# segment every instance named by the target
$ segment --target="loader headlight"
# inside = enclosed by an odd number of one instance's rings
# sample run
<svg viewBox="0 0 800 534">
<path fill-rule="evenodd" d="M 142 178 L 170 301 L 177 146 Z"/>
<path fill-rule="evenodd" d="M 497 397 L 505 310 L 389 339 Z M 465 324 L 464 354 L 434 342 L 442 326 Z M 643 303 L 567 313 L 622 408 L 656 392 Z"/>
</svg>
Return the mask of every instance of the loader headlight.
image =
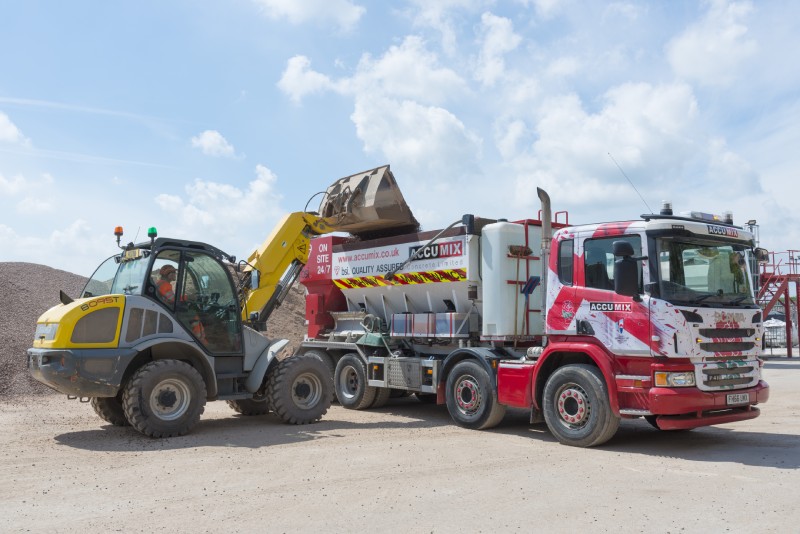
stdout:
<svg viewBox="0 0 800 534">
<path fill-rule="evenodd" d="M 654 377 L 656 387 L 691 387 L 696 385 L 694 373 L 689 371 L 681 372 L 676 372 L 656 371 Z"/>
<path fill-rule="evenodd" d="M 58 328 L 58 323 L 39 323 L 36 328 L 35 335 L 35 340 L 42 341 L 51 341 L 55 338 Z"/>
</svg>

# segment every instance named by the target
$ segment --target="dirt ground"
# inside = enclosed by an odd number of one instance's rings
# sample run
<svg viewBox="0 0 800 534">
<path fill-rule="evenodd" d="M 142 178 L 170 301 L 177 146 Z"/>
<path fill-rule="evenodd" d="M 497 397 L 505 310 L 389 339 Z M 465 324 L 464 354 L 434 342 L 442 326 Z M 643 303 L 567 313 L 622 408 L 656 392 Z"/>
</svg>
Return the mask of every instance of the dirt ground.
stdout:
<svg viewBox="0 0 800 534">
<path fill-rule="evenodd" d="M 321 423 L 299 427 L 280 424 L 273 416 L 238 417 L 222 402 L 209 403 L 197 429 L 190 436 L 161 440 L 147 439 L 129 428 L 111 427 L 95 417 L 90 406 L 58 395 L 13 397 L 0 402 L 0 526 L 2 532 L 349 532 L 583 532 L 795 532 L 800 521 L 800 359 L 769 360 L 764 373 L 771 386 L 771 399 L 756 420 L 675 433 L 657 432 L 642 420 L 624 421 L 617 436 L 599 449 L 577 449 L 559 445 L 542 425 L 528 426 L 524 414 L 511 414 L 498 429 L 472 432 L 453 425 L 444 406 L 421 405 L 412 398 L 397 399 L 381 410 L 354 412 L 334 405 Z"/>
</svg>

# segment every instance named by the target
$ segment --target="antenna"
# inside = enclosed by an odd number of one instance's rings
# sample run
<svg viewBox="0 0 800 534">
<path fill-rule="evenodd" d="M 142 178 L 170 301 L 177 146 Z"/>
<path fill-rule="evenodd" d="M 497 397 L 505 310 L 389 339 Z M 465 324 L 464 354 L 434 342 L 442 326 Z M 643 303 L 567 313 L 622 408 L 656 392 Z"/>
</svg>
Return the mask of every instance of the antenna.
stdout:
<svg viewBox="0 0 800 534">
<path fill-rule="evenodd" d="M 609 151 L 608 153 L 609 156 L 618 168 L 622 174 L 627 180 L 633 188 L 637 194 L 643 202 L 650 213 L 654 213 L 638 190 L 630 179 L 614 158 Z"/>
</svg>

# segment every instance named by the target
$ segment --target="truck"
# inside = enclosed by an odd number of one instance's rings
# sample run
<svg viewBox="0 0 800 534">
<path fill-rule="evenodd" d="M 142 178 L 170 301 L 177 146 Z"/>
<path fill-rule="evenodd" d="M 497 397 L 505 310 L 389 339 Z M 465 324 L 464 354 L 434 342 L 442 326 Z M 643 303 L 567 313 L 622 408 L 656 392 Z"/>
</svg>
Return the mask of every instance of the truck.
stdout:
<svg viewBox="0 0 800 534">
<path fill-rule="evenodd" d="M 748 258 L 764 259 L 766 251 L 755 246 L 753 234 L 733 224 L 732 217 L 695 212 L 675 216 L 669 203 L 657 214 L 646 214 L 635 220 L 570 226 L 568 212 L 552 213 L 548 193 L 538 188 L 541 209 L 537 218 L 512 221 L 464 215 L 444 229 L 359 240 L 325 234 L 311 238 L 308 259 L 299 279 L 306 289 L 307 336 L 297 352 L 323 359 L 332 370 L 336 399 L 347 409 L 382 407 L 393 395 L 415 395 L 421 402 L 445 404 L 452 419 L 464 428 L 487 429 L 499 424 L 508 408 L 529 410 L 531 423 L 544 423 L 560 443 L 587 448 L 605 443 L 614 436 L 622 419 L 642 418 L 661 431 L 677 431 L 756 418 L 770 391 L 761 377 L 765 319 L 754 298 Z"/>
<path fill-rule="evenodd" d="M 332 372 L 328 361 L 312 353 L 293 354 L 288 340 L 268 337 L 265 332 L 266 321 L 283 300 L 307 260 L 309 240 L 312 236 L 353 230 L 358 232 L 401 231 L 416 225 L 387 167 L 340 179 L 325 197 L 325 215 L 304 211 L 287 214 L 259 247 L 244 262 L 205 242 L 159 237 L 155 227 L 148 230 L 149 241 L 120 245 L 123 227 L 114 229 L 119 250 L 98 267 L 76 300 L 61 291 L 60 303 L 38 317 L 33 347 L 27 350 L 27 366 L 32 377 L 68 397 L 90 403 L 99 417 L 112 425 L 127 426 L 155 438 L 188 434 L 198 423 L 207 401 L 225 400 L 233 410 L 245 416 L 273 413 L 288 424 L 314 423 L 326 413 L 333 399 Z"/>
</svg>

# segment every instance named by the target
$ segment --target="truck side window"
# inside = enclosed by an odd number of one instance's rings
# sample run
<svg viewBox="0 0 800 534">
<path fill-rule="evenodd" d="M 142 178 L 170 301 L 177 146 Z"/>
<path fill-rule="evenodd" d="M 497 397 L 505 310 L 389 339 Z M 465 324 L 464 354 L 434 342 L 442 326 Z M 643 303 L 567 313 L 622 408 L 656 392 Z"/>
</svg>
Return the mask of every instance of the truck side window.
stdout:
<svg viewBox="0 0 800 534">
<path fill-rule="evenodd" d="M 559 242 L 558 259 L 558 277 L 561 282 L 566 285 L 572 285 L 573 283 L 574 246 L 574 240 L 570 239 L 571 240 L 564 240 Z"/>
<path fill-rule="evenodd" d="M 641 256 L 641 238 L 637 235 L 628 235 L 591 239 L 587 239 L 584 243 L 584 260 L 585 286 L 605 290 L 614 290 L 614 263 L 616 259 L 613 254 L 613 241 L 628 241 L 633 246 L 635 256 Z M 640 290 L 642 285 L 642 273 L 641 264 L 639 264 L 638 273 L 638 278 Z"/>
</svg>

